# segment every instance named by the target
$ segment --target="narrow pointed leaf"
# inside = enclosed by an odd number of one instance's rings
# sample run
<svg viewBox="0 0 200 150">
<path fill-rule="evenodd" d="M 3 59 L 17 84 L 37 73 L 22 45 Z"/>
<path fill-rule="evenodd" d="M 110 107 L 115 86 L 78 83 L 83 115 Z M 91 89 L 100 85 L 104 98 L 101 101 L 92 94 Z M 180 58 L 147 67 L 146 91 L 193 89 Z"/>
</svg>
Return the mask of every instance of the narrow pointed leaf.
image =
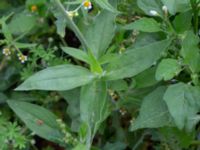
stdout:
<svg viewBox="0 0 200 150">
<path fill-rule="evenodd" d="M 88 70 L 82 67 L 68 64 L 69 65 L 63 65 L 52 67 L 50 67 L 39 72 L 35 74 L 29 78 L 16 89 L 17 90 L 42 90 L 54 90 L 59 91 L 72 89 L 80 86 L 83 85 L 87 84 L 92 81 L 95 77 L 95 75 L 93 74 Z"/>
<path fill-rule="evenodd" d="M 160 41 L 143 47 L 131 49 L 126 51 L 126 52 L 119 55 L 120 56 L 110 62 L 106 69 L 107 74 L 105 76 L 106 79 L 109 80 L 113 80 L 120 79 L 128 77 L 131 77 L 140 73 L 145 70 L 149 68 L 154 64 L 155 64 L 158 59 L 160 58 L 162 53 L 165 52 L 169 45 L 170 45 L 171 41 L 172 40 L 168 39 L 166 40 Z"/>
<path fill-rule="evenodd" d="M 86 53 L 83 51 L 75 48 L 67 47 L 62 47 L 62 50 L 66 53 L 76 58 L 89 64 L 90 64 L 90 59 L 87 54 L 88 53 Z"/>
<path fill-rule="evenodd" d="M 116 27 L 114 23 L 115 16 L 116 15 L 107 11 L 102 11 L 96 18 L 94 22 L 89 26 L 85 27 L 87 28 L 84 32 L 86 40 L 87 40 L 90 45 L 92 51 L 94 55 L 98 58 L 102 56 L 105 52 L 111 42 L 113 37 L 114 37 L 115 29 Z"/>
<path fill-rule="evenodd" d="M 63 137 L 62 133 L 59 130 L 59 126 L 56 121 L 56 119 L 57 119 L 55 115 L 46 109 L 42 107 L 38 106 L 34 104 L 29 103 L 20 101 L 8 100 L 7 102 L 10 107 L 19 117 L 27 126 L 29 128 L 35 133 L 43 138 L 44 138 L 51 141 L 57 142 L 57 141 L 62 139 Z"/>
<path fill-rule="evenodd" d="M 135 21 L 135 22 L 125 25 L 123 28 L 127 30 L 135 30 L 145 32 L 157 32 L 162 31 L 159 23 L 155 20 L 151 18 L 144 18 L 146 17 L 142 18 L 138 20 Z"/>
</svg>

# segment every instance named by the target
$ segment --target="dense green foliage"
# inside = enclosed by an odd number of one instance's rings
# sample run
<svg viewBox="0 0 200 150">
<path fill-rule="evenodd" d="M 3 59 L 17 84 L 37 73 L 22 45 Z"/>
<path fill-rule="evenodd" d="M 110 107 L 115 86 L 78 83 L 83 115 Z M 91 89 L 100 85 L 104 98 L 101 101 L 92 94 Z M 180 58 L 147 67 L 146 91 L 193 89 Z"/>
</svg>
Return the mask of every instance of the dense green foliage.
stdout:
<svg viewBox="0 0 200 150">
<path fill-rule="evenodd" d="M 113 150 L 200 150 L 200 138 L 199 134 L 200 128 L 200 79 L 199 16 L 200 0 L 74 0 L 0 0 L 0 47 L 1 51 L 0 58 L 0 150 Z"/>
</svg>

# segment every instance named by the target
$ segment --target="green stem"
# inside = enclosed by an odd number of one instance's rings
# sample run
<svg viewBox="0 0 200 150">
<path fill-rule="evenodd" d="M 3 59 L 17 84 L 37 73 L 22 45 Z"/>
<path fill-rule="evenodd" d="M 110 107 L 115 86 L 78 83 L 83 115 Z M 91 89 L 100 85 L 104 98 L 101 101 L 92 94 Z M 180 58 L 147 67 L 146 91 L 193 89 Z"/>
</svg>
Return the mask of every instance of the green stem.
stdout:
<svg viewBox="0 0 200 150">
<path fill-rule="evenodd" d="M 198 4 L 200 3 L 195 0 L 190 0 L 190 1 L 192 8 L 194 16 L 193 21 L 194 26 L 194 30 L 195 34 L 198 34 L 198 30 L 199 20 L 198 16 L 199 12 Z"/>
<path fill-rule="evenodd" d="M 74 22 L 69 16 L 65 9 L 61 3 L 60 0 L 54 0 L 55 2 L 55 3 L 59 9 L 64 14 L 65 18 L 70 26 L 71 28 L 74 32 L 82 44 L 84 48 L 88 51 L 88 54 L 91 59 L 90 67 L 92 72 L 102 73 L 103 71 L 102 67 L 101 66 L 95 57 L 91 50 L 89 45 L 83 35 L 80 31 L 79 29 Z"/>
<path fill-rule="evenodd" d="M 84 47 L 85 49 L 90 50 L 90 47 L 86 40 L 76 25 L 72 19 L 70 18 L 65 9 L 61 3 L 60 0 L 54 0 L 57 6 L 62 12 L 64 14 L 65 18 L 72 29 L 75 33 L 76 35 L 77 36 Z"/>
</svg>

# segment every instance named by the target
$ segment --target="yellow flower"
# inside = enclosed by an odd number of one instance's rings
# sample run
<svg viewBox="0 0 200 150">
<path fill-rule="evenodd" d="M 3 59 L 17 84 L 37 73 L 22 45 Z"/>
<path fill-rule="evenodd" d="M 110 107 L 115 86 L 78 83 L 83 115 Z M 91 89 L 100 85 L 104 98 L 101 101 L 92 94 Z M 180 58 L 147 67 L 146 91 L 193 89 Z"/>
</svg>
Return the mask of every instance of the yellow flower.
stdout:
<svg viewBox="0 0 200 150">
<path fill-rule="evenodd" d="M 89 1 L 87 0 L 83 2 L 84 9 L 88 10 L 92 9 L 92 3 Z"/>
<path fill-rule="evenodd" d="M 11 52 L 9 48 L 4 48 L 3 50 L 3 54 L 6 56 L 8 56 L 12 53 Z"/>
<path fill-rule="evenodd" d="M 38 8 L 36 5 L 32 5 L 31 7 L 31 11 L 34 12 L 35 12 L 39 9 Z"/>
<path fill-rule="evenodd" d="M 21 63 L 25 63 L 27 60 L 27 56 L 26 56 L 22 54 L 18 54 L 18 57 L 21 62 Z"/>
</svg>

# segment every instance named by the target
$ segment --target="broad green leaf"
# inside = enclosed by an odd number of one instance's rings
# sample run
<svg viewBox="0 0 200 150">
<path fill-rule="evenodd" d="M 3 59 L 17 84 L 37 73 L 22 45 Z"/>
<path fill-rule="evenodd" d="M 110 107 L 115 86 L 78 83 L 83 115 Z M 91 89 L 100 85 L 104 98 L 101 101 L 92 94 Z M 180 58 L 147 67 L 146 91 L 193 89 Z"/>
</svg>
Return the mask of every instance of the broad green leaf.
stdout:
<svg viewBox="0 0 200 150">
<path fill-rule="evenodd" d="M 12 19 L 10 23 L 8 25 L 9 29 L 12 34 L 19 34 L 26 33 L 33 29 L 37 24 L 37 20 L 36 16 L 32 15 L 29 15 L 25 12 L 20 12 L 22 13 L 15 14 Z"/>
<path fill-rule="evenodd" d="M 68 64 L 69 65 L 61 65 L 53 67 L 50 67 L 41 71 L 40 71 L 29 78 L 16 89 L 17 90 L 23 91 L 32 90 L 54 90 L 59 91 L 72 89 L 89 83 L 95 78 L 95 75 L 90 72 L 86 69 L 82 67 Z"/>
<path fill-rule="evenodd" d="M 113 80 L 125 78 L 134 76 L 149 68 L 154 64 L 155 64 L 158 59 L 160 58 L 162 53 L 165 52 L 169 45 L 170 45 L 171 41 L 170 39 L 165 39 L 167 40 L 164 40 L 147 45 L 146 46 L 128 50 L 125 52 L 119 55 L 120 56 L 113 60 L 112 59 L 110 63 L 106 68 L 106 72 L 105 79 L 109 80 Z"/>
<path fill-rule="evenodd" d="M 92 24 L 86 27 L 85 31 L 83 31 L 85 35 L 85 37 L 87 41 L 90 45 L 90 47 L 92 51 L 96 58 L 98 58 L 102 56 L 105 52 L 112 40 L 114 36 L 116 27 L 114 23 L 115 16 L 116 15 L 112 13 L 104 10 L 97 16 Z"/>
<path fill-rule="evenodd" d="M 142 9 L 147 15 L 151 15 L 151 13 L 149 12 L 153 10 L 158 12 L 159 14 L 159 15 L 163 16 L 162 5 L 161 1 L 159 0 L 137 0 L 137 3 L 140 9 Z"/>
<path fill-rule="evenodd" d="M 103 121 L 105 120 L 109 113 L 108 107 L 109 105 L 107 98 L 107 87 L 106 82 L 100 81 L 95 81 L 91 83 L 82 87 L 81 91 L 80 102 L 80 112 L 82 121 L 87 124 L 88 128 L 88 133 L 87 142 L 91 142 L 97 130 L 102 122 Z"/>
<path fill-rule="evenodd" d="M 178 61 L 175 59 L 167 58 L 169 59 L 164 59 L 160 62 L 156 71 L 156 78 L 158 81 L 164 79 L 165 81 L 168 80 L 172 79 L 174 77 L 179 74 L 181 70 L 182 70 L 180 65 Z"/>
<path fill-rule="evenodd" d="M 184 12 L 190 9 L 190 0 L 162 0 L 163 4 L 166 6 L 167 6 L 168 9 L 170 13 L 174 15 L 175 14 L 179 12 Z"/>
<path fill-rule="evenodd" d="M 192 12 L 190 11 L 186 11 L 188 12 L 185 12 L 178 14 L 175 18 L 173 22 L 174 27 L 177 33 L 183 33 L 191 28 L 192 20 Z"/>
<path fill-rule="evenodd" d="M 61 132 L 59 130 L 59 126 L 56 121 L 56 119 L 57 119 L 55 115 L 46 109 L 40 106 L 38 106 L 34 104 L 29 103 L 20 101 L 8 100 L 7 102 L 10 107 L 19 117 L 26 125 L 29 128 L 35 133 L 43 138 L 44 138 L 51 141 L 57 142 L 60 140 L 62 140 L 63 136 Z"/>
<path fill-rule="evenodd" d="M 198 73 L 200 70 L 200 55 L 198 46 L 199 42 L 199 37 L 196 35 L 191 31 L 189 31 L 184 39 L 183 38 L 182 45 L 181 54 L 184 59 L 184 63 L 189 66 L 190 70 L 194 73 Z"/>
<path fill-rule="evenodd" d="M 80 60 L 89 64 L 90 64 L 90 59 L 88 55 L 86 55 L 88 54 L 83 51 L 75 48 L 67 47 L 62 47 L 62 50 L 66 53 Z"/>
<path fill-rule="evenodd" d="M 197 114 L 200 110 L 200 100 L 199 102 L 200 96 L 200 88 L 198 87 L 194 87 L 190 85 L 182 83 L 180 83 L 173 85 L 169 86 L 164 96 L 164 99 L 168 107 L 169 111 L 173 118 L 178 128 L 181 129 L 185 128 L 190 131 L 191 130 L 192 130 L 195 125 L 200 119 L 199 115 Z"/>
<path fill-rule="evenodd" d="M 136 30 L 144 32 L 157 32 L 162 31 L 159 23 L 155 20 L 151 18 L 146 18 L 144 17 L 140 19 L 135 21 L 135 22 L 125 25 L 123 28 L 129 30 Z"/>
<path fill-rule="evenodd" d="M 150 68 L 144 71 L 137 75 L 133 78 L 135 82 L 134 84 L 136 85 L 133 87 L 138 88 L 143 88 L 152 86 L 158 83 L 159 82 L 155 79 L 156 67 L 151 67 L 153 68 Z"/>
<path fill-rule="evenodd" d="M 158 87 L 158 88 L 144 98 L 142 105 L 140 109 L 140 113 L 138 117 L 136 119 L 131 125 L 131 131 L 144 128 L 157 128 L 170 125 L 171 123 L 171 119 L 166 105 L 163 99 L 163 96 L 166 90 L 166 88 L 164 87 Z"/>
<path fill-rule="evenodd" d="M 107 1 L 109 0 L 94 0 L 95 2 L 96 3 L 102 8 L 107 10 L 113 13 L 118 13 L 118 11 Z"/>
</svg>

